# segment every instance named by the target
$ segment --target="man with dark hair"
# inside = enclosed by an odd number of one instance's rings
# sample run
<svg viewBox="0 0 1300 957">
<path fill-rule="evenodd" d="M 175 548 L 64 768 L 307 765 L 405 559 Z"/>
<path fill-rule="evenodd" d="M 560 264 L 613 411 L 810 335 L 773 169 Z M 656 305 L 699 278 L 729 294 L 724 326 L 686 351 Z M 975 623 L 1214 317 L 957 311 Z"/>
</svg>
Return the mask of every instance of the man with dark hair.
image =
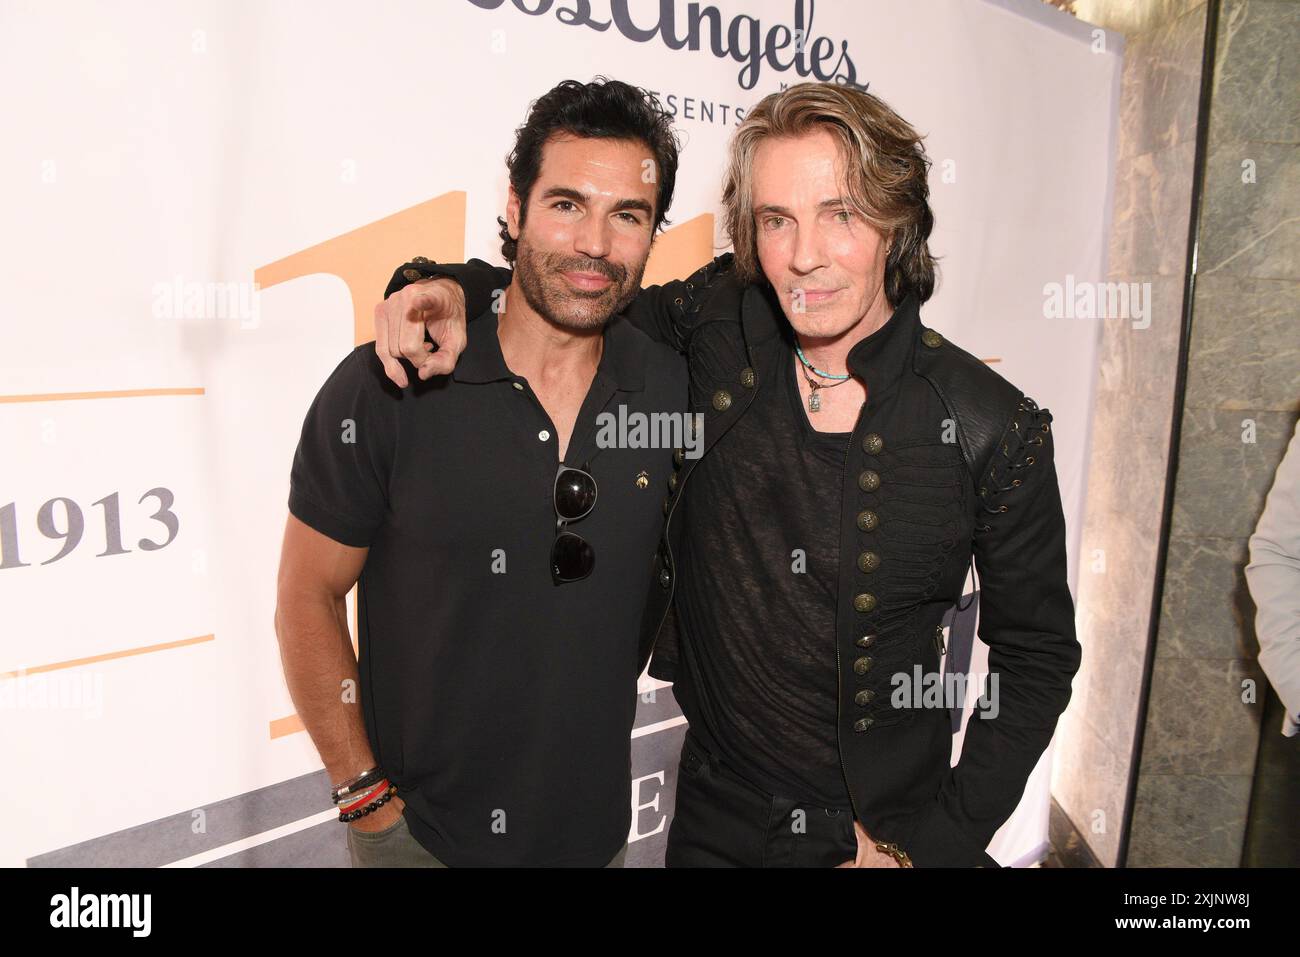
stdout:
<svg viewBox="0 0 1300 957">
<path fill-rule="evenodd" d="M 541 173 L 543 146 L 559 130 L 580 138 L 620 139 L 640 142 L 649 153 L 642 158 L 642 171 L 653 170 L 656 196 L 653 212 L 645 211 L 651 218 L 651 233 L 656 236 L 663 225 L 670 224 L 666 216 L 676 182 L 677 143 L 670 122 L 660 118 L 648 123 L 643 92 L 626 84 L 597 77 L 589 85 L 573 80 L 562 81 L 532 105 L 527 122 L 517 130 L 515 144 L 507 160 L 510 188 L 519 196 L 527 198 Z M 505 219 L 499 218 L 503 259 L 512 264 L 516 258 L 517 241 Z M 519 228 L 527 225 L 527 204 L 520 208 Z"/>
<path fill-rule="evenodd" d="M 630 739 L 640 670 L 639 629 L 651 558 L 663 526 L 660 500 L 647 486 L 671 473 L 673 447 L 644 448 L 600 441 L 602 415 L 682 415 L 687 399 L 684 362 L 619 316 L 638 291 L 654 236 L 671 201 L 678 153 L 669 118 L 646 92 L 615 82 L 563 83 L 538 100 L 517 135 L 504 228 L 507 255 L 517 264 L 505 295 L 480 304 L 452 377 L 397 387 L 386 380 L 373 342 L 358 347 L 336 367 L 310 407 L 293 462 L 275 621 L 288 689 L 332 779 L 354 866 L 622 865 L 630 821 Z M 345 595 L 358 586 L 358 663 L 349 641 Z"/>
<path fill-rule="evenodd" d="M 664 506 L 668 518 L 641 640 L 656 647 L 650 674 L 671 682 L 690 725 L 682 748 L 668 865 L 998 866 L 985 848 L 1016 806 L 1068 700 L 1080 657 L 1066 575 L 1065 526 L 1054 467 L 1050 413 L 974 357 L 919 321 L 935 285 L 926 158 L 917 132 L 875 95 L 837 85 L 804 83 L 763 98 L 734 134 L 722 204 L 736 256 L 719 258 L 683 283 L 653 290 L 628 313 L 651 334 L 689 356 L 691 408 L 705 416 L 702 456 L 678 456 Z M 418 363 L 421 380 L 455 365 L 457 315 L 419 305 L 456 279 L 473 312 L 511 275 L 482 263 L 436 265 L 425 262 L 395 277 L 390 296 L 410 278 L 427 277 L 377 309 L 377 346 Z M 952 697 L 932 694 L 944 651 L 942 620 L 960 596 L 972 561 L 980 577 L 980 636 L 989 646 L 991 708 L 970 718 L 959 765 L 950 767 Z M 431 356 L 422 322 L 441 348 Z"/>
</svg>

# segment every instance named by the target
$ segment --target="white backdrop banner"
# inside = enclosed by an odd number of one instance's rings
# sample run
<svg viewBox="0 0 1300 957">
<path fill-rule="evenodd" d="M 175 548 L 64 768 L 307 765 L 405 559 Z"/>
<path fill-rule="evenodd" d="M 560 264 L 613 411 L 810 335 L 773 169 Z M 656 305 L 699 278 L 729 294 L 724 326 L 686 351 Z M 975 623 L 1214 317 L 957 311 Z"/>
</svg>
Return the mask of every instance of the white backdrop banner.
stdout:
<svg viewBox="0 0 1300 957">
<path fill-rule="evenodd" d="M 372 338 L 371 313 L 394 266 L 418 254 L 437 260 L 499 259 L 496 217 L 505 208 L 506 156 L 530 102 L 561 79 L 606 75 L 654 90 L 674 113 L 684 146 L 670 230 L 657 242 L 646 282 L 684 276 L 722 247 L 717 206 L 727 139 L 750 105 L 786 84 L 819 79 L 867 84 L 927 136 L 941 283 L 923 318 L 1053 411 L 1073 571 L 1099 325 L 1082 309 L 1052 310 L 1050 289 L 1074 293 L 1104 279 L 1119 42 L 1033 0 L 711 0 L 487 0 L 45 3 L 0 3 L 0 79 L 3 313 L 0 322 L 0 754 L 10 802 L 0 829 L 0 866 L 347 864 L 319 758 L 286 692 L 272 619 L 291 458 L 307 406 L 331 370 L 355 344 Z M 634 743 L 634 820 L 629 865 L 661 864 L 684 722 L 668 691 L 645 678 Z M 1004 865 L 1034 861 L 1046 839 L 1050 750 L 989 851 Z M 976 642 L 970 669 L 986 667 Z"/>
</svg>

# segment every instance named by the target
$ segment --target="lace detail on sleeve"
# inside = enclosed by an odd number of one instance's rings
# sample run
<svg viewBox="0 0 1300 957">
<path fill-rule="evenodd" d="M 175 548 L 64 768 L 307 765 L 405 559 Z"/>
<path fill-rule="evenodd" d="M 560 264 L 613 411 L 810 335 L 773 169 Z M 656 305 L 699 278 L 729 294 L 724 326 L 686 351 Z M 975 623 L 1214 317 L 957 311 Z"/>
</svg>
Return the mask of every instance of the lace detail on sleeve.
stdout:
<svg viewBox="0 0 1300 957">
<path fill-rule="evenodd" d="M 1017 491 L 1031 475 L 1026 470 L 1033 469 L 1037 461 L 1037 450 L 1043 445 L 1053 419 L 1049 410 L 1042 408 L 1031 398 L 1024 395 L 1008 428 L 991 457 L 990 468 L 983 477 L 978 492 L 981 502 L 982 520 L 977 526 L 977 531 L 986 532 L 991 530 L 991 516 L 1006 512 L 1015 507 Z"/>
<path fill-rule="evenodd" d="M 678 296 L 672 301 L 685 317 L 692 317 L 699 311 L 703 304 L 702 298 L 712 283 L 722 274 L 726 273 L 732 268 L 733 254 L 728 252 L 701 267 L 684 283 Z"/>
</svg>

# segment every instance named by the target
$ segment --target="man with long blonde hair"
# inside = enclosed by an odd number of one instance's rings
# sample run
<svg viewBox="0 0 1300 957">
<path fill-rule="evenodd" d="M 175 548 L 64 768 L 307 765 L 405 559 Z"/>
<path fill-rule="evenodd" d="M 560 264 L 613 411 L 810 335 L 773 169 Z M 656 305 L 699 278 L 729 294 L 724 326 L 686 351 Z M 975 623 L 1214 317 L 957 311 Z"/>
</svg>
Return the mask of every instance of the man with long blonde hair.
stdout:
<svg viewBox="0 0 1300 957">
<path fill-rule="evenodd" d="M 725 224 L 735 249 L 683 281 L 643 290 L 624 315 L 688 357 L 692 411 L 704 414 L 702 455 L 678 458 L 664 504 L 666 519 L 643 621 L 642 647 L 656 646 L 650 674 L 670 682 L 688 720 L 667 854 L 668 866 L 998 866 L 985 848 L 1016 806 L 1067 702 L 1080 657 L 1066 575 L 1065 528 L 1053 460 L 1051 414 L 969 353 L 922 325 L 919 312 L 935 291 L 926 154 L 914 128 L 874 94 L 834 84 L 803 83 L 762 99 L 733 134 L 723 193 Z M 474 316 L 511 275 L 479 261 L 449 266 L 417 261 L 400 268 L 376 317 L 376 349 L 399 382 L 403 356 L 426 378 L 454 365 L 462 312 L 443 288 L 457 280 Z M 914 676 L 937 676 L 944 651 L 942 619 L 960 597 L 972 562 L 979 576 L 980 636 L 988 645 L 993 712 L 971 716 L 959 765 L 949 767 L 952 699 L 923 697 Z"/>
</svg>

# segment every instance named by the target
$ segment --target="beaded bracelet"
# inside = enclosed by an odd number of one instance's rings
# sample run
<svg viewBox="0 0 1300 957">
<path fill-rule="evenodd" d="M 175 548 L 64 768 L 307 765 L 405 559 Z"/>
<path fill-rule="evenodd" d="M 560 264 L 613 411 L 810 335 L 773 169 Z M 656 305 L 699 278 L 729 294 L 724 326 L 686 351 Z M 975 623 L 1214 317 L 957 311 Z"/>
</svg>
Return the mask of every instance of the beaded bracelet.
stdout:
<svg viewBox="0 0 1300 957">
<path fill-rule="evenodd" d="M 389 801 L 397 792 L 396 786 L 390 784 L 386 790 L 383 796 L 361 808 L 350 812 L 340 812 L 339 822 L 346 823 L 356 820 L 377 810 Z"/>
</svg>

